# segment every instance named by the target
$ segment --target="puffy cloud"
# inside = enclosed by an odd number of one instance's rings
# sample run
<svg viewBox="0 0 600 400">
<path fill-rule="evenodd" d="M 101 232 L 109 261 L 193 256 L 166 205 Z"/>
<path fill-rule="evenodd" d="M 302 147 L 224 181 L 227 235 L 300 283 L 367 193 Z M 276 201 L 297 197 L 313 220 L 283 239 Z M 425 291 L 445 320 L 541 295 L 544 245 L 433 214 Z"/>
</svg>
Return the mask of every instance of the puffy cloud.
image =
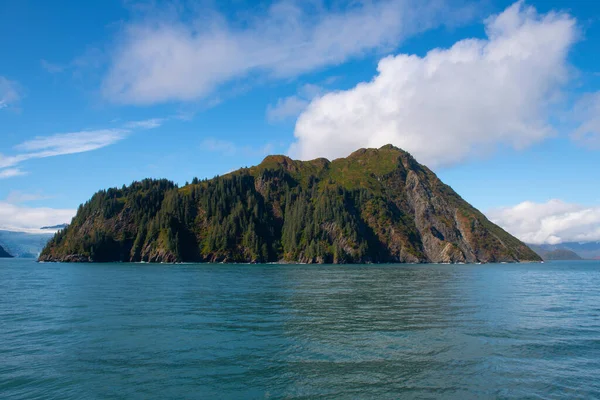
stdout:
<svg viewBox="0 0 600 400">
<path fill-rule="evenodd" d="M 558 244 L 564 242 L 583 242 L 600 240 L 600 207 L 585 207 L 575 204 L 568 203 L 555 199 L 544 203 L 524 202 L 512 207 L 500 208 L 489 211 L 487 215 L 492 221 L 525 242 L 535 244 Z"/>
<path fill-rule="evenodd" d="M 296 141 L 289 150 L 292 155 L 304 159 L 323 157 L 333 158 L 344 156 L 361 147 L 377 147 L 391 143 L 414 154 L 417 159 L 432 167 L 451 164 L 491 151 L 500 143 L 520 149 L 553 135 L 554 131 L 547 121 L 552 107 L 569 77 L 567 54 L 577 35 L 575 19 L 564 13 L 538 14 L 535 9 L 518 2 L 499 14 L 485 20 L 486 40 L 472 39 L 461 40 L 448 49 L 433 49 L 423 57 L 406 54 L 387 57 L 379 62 L 377 76 L 370 82 L 361 83 L 349 90 L 330 93 L 314 100 L 299 118 L 295 130 Z"/>
<path fill-rule="evenodd" d="M 6 201 L 0 201 L 0 230 L 7 230 L 33 233 L 48 232 L 38 229 L 43 226 L 52 226 L 70 222 L 77 210 L 73 209 L 57 209 L 42 207 L 31 207 L 10 203 Z"/>
<path fill-rule="evenodd" d="M 443 23 L 452 23 L 470 17 L 470 7 L 448 7 L 444 1 L 422 2 L 415 0 L 387 0 L 376 2 L 358 2 L 344 9 L 331 9 L 320 3 L 303 3 L 290 0 L 283 0 L 274 3 L 263 13 L 242 21 L 227 21 L 224 16 L 203 10 L 196 18 L 183 19 L 168 13 L 161 17 L 150 17 L 125 27 L 112 58 L 109 71 L 103 83 L 103 94 L 114 102 L 148 104 L 175 100 L 186 101 L 204 97 L 223 84 L 246 76 L 251 73 L 259 73 L 274 78 L 288 78 L 327 66 L 341 63 L 375 49 L 395 48 L 404 37 Z"/>
<path fill-rule="evenodd" d="M 19 85 L 15 82 L 10 80 L 0 75 L 0 109 L 7 108 L 13 105 L 18 102 L 21 98 L 21 89 Z"/>
<path fill-rule="evenodd" d="M 600 92 L 585 94 L 577 103 L 575 107 L 575 117 L 582 122 L 576 130 L 571 135 L 574 140 L 585 146 L 597 149 L 600 149 Z"/>
</svg>

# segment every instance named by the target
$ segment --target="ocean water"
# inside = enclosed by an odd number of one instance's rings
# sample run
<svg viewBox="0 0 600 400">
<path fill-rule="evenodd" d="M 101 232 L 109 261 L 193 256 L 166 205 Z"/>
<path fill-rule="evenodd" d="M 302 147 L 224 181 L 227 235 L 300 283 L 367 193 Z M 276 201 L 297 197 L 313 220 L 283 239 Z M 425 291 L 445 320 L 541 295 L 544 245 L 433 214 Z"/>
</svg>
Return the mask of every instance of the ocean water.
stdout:
<svg viewBox="0 0 600 400">
<path fill-rule="evenodd" d="M 352 266 L 236 265 L 43 264 L 22 260 L 0 260 L 0 399 L 163 399 L 362 398 L 393 399 L 600 398 L 600 262 L 561 262 L 515 265 L 356 265 Z"/>
</svg>

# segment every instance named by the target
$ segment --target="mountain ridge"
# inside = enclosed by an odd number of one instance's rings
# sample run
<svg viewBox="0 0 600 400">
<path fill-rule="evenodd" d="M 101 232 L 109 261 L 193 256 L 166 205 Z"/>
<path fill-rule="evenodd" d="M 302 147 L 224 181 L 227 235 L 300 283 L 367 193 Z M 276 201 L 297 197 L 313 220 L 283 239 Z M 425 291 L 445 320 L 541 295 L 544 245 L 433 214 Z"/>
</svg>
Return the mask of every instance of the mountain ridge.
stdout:
<svg viewBox="0 0 600 400">
<path fill-rule="evenodd" d="M 548 261 L 557 260 L 555 261 L 564 260 L 564 261 L 571 260 L 583 260 L 583 258 L 575 252 L 566 248 L 559 248 L 548 249 L 541 245 L 536 245 L 528 244 L 529 247 L 539 255 L 543 260 Z"/>
<path fill-rule="evenodd" d="M 492 223 L 445 184 L 427 167 L 418 163 L 410 154 L 390 144 L 377 149 L 359 149 L 348 156 L 330 161 L 322 158 L 308 161 L 297 161 L 283 155 L 269 155 L 258 165 L 237 170 L 223 176 L 201 181 L 196 178 L 191 183 L 180 188 L 168 180 L 144 180 L 125 187 L 98 192 L 80 208 L 69 226 L 57 233 L 42 252 L 40 261 L 259 262 L 345 263 L 362 262 L 501 262 L 536 261 L 542 260 L 523 243 Z"/>
<path fill-rule="evenodd" d="M 0 230 L 0 245 L 15 258 L 37 258 L 47 243 L 53 236 L 53 232 L 35 233 L 31 233 L 14 231 Z"/>
<path fill-rule="evenodd" d="M 587 259 L 596 259 L 600 258 L 600 242 L 596 241 L 592 241 L 588 242 L 564 242 L 557 244 L 527 244 L 531 249 L 538 248 L 542 252 L 550 252 L 558 250 L 567 250 L 577 254 L 580 258 Z M 541 252 L 537 251 L 538 255 Z"/>
</svg>

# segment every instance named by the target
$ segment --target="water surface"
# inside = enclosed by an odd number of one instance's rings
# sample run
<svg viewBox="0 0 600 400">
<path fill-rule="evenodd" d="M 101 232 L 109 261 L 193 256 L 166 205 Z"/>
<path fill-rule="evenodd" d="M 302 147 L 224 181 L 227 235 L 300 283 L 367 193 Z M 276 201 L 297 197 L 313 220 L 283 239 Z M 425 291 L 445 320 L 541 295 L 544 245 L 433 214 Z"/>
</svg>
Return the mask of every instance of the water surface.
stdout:
<svg viewBox="0 0 600 400">
<path fill-rule="evenodd" d="M 366 265 L 344 266 L 73 264 L 41 264 L 23 260 L 0 260 L 0 398 L 114 399 L 213 398 L 458 398 L 600 398 L 600 262 L 563 262 L 516 265 Z"/>
</svg>

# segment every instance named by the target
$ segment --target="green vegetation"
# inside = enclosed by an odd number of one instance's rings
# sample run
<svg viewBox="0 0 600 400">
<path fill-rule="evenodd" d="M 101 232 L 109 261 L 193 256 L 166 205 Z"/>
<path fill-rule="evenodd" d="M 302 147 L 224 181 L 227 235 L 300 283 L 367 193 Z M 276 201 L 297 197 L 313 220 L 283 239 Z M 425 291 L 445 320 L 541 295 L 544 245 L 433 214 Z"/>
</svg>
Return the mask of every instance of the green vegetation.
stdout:
<svg viewBox="0 0 600 400">
<path fill-rule="evenodd" d="M 320 159 L 305 162 L 292 160 L 284 156 L 269 156 L 258 166 L 243 169 L 209 180 L 192 179 L 192 183 L 180 188 L 166 180 L 145 180 L 126 187 L 98 192 L 81 207 L 70 225 L 56 234 L 43 251 L 39 260 L 49 261 L 254 262 L 350 263 L 357 262 L 478 262 L 539 260 L 538 256 L 522 243 L 490 222 L 443 183 L 427 168 L 417 163 L 408 153 L 389 145 L 379 149 L 360 149 L 347 158 L 331 161 Z"/>
</svg>

